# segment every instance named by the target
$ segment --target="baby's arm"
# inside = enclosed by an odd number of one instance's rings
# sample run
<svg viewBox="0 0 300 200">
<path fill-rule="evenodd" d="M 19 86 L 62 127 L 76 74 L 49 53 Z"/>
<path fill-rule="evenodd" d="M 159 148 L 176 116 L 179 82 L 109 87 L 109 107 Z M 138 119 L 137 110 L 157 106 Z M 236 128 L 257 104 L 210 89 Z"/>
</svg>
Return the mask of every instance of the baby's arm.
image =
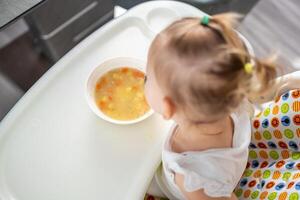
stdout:
<svg viewBox="0 0 300 200">
<path fill-rule="evenodd" d="M 231 197 L 221 197 L 215 198 L 207 196 L 204 192 L 203 189 L 192 192 L 189 192 L 185 191 L 183 184 L 184 180 L 184 176 L 181 174 L 175 173 L 175 182 L 185 196 L 187 200 L 237 200 L 237 197 L 233 193 Z"/>
<path fill-rule="evenodd" d="M 285 92 L 292 89 L 300 88 L 300 71 L 298 71 L 293 73 L 287 74 L 281 77 L 278 77 L 275 81 L 273 89 L 269 90 L 266 91 L 263 95 L 256 98 L 253 98 L 249 100 L 254 103 L 260 104 L 273 100 L 277 96 L 279 96 Z"/>
</svg>

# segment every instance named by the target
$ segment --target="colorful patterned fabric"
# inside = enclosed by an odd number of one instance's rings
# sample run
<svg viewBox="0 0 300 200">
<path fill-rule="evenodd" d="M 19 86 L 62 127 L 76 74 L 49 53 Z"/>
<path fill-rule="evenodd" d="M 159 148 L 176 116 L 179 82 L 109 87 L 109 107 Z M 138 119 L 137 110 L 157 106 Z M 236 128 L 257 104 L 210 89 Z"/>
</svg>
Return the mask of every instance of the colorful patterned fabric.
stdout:
<svg viewBox="0 0 300 200">
<path fill-rule="evenodd" d="M 283 200 L 296 200 L 300 199 L 300 145 L 299 141 L 300 135 L 300 90 L 292 90 L 282 95 L 272 102 L 257 116 L 252 121 L 252 136 L 251 143 L 249 146 L 249 157 L 246 170 L 235 191 L 236 194 L 239 199 L 267 199 L 272 200 L 276 199 Z"/>
<path fill-rule="evenodd" d="M 252 119 L 252 138 L 249 147 L 249 157 L 246 169 L 240 181 L 235 190 L 235 193 L 239 199 L 244 199 L 293 200 L 300 200 L 300 113 L 300 89 L 292 90 L 282 95 L 272 102 L 260 113 Z M 163 198 L 157 198 L 147 195 L 146 194 L 145 200 L 167 200 Z"/>
</svg>

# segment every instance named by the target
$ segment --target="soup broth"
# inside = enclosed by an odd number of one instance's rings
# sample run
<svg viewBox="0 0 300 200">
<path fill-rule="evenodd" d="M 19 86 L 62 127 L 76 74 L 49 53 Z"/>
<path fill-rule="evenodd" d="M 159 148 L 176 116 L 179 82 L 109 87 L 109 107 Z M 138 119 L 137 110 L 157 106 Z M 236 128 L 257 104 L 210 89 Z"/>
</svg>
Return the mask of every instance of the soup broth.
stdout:
<svg viewBox="0 0 300 200">
<path fill-rule="evenodd" d="M 133 68 L 127 67 L 122 67 L 110 71 L 104 74 L 97 82 L 95 90 L 95 99 L 98 107 L 103 113 L 112 118 L 118 120 L 132 120 L 140 117 L 146 113 L 150 109 L 146 101 L 144 94 L 144 80 L 145 76 L 144 73 L 139 70 Z"/>
</svg>

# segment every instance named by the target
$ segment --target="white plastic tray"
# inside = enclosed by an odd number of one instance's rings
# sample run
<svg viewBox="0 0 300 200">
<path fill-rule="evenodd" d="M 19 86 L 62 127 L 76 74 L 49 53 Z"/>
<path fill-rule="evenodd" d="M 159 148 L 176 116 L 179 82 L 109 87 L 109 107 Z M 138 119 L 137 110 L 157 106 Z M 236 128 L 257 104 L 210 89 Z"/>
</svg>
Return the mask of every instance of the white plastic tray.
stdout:
<svg viewBox="0 0 300 200">
<path fill-rule="evenodd" d="M 149 45 L 155 34 L 175 19 L 185 16 L 201 16 L 202 12 L 195 8 L 182 3 L 171 1 L 157 1 L 142 4 L 130 10 L 120 17 L 112 21 L 98 30 L 78 45 L 51 68 L 22 98 L 1 123 L 0 130 L 0 200 L 97 200 L 101 199 L 110 200 L 141 200 L 160 160 L 161 146 L 162 140 L 170 125 L 155 114 L 139 124 L 124 126 L 113 125 L 100 119 L 90 110 L 85 99 L 85 85 L 87 77 L 92 69 L 107 59 L 115 57 L 132 57 L 146 60 Z"/>
</svg>

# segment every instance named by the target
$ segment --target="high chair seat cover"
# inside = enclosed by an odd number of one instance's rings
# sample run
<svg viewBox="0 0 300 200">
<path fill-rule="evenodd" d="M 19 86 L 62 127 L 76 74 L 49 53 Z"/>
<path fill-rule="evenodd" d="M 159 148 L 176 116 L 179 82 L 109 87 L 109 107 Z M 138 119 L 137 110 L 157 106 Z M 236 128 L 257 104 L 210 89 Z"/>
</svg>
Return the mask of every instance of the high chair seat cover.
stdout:
<svg viewBox="0 0 300 200">
<path fill-rule="evenodd" d="M 272 200 L 276 199 L 283 200 L 298 200 L 300 197 L 300 145 L 299 141 L 300 135 L 300 92 L 299 88 L 294 90 L 291 90 L 278 97 L 275 101 L 271 102 L 262 112 L 252 119 L 252 134 L 251 142 L 249 146 L 249 157 L 246 169 L 240 181 L 235 190 L 235 193 L 239 199 L 268 199 Z"/>
</svg>

